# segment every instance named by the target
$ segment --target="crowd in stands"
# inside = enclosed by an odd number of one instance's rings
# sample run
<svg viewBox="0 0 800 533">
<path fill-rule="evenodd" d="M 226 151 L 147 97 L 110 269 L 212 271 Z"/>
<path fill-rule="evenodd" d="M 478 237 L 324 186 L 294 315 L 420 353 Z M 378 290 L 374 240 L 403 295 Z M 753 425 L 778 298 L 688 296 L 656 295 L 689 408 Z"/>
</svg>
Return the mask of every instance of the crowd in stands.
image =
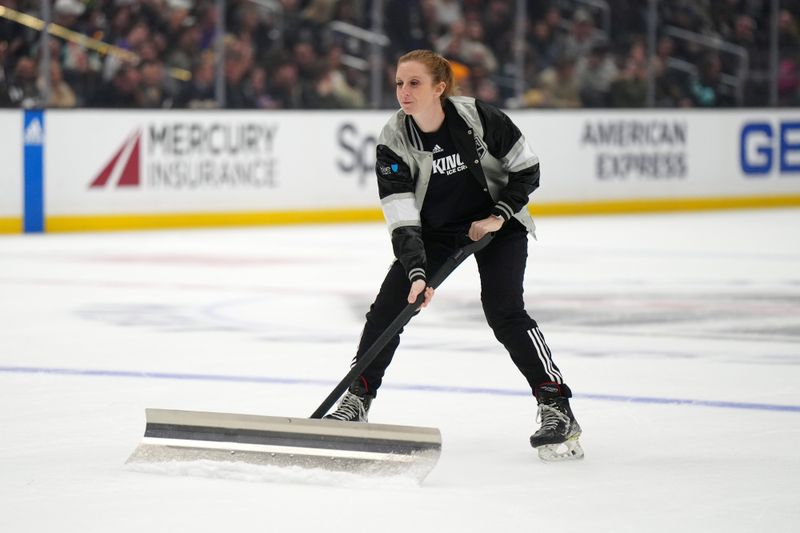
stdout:
<svg viewBox="0 0 800 533">
<path fill-rule="evenodd" d="M 372 46 L 332 27 L 332 20 L 371 29 L 372 0 L 227 0 L 225 13 L 217 13 L 215 0 L 55 0 L 52 5 L 53 23 L 129 53 L 103 53 L 54 35 L 49 40 L 49 99 L 44 102 L 40 32 L 8 18 L 0 18 L 0 107 L 217 108 L 215 39 L 218 17 L 223 15 L 226 30 L 222 71 L 226 108 L 295 109 L 373 108 L 371 85 Z M 384 30 L 390 44 L 379 49 L 385 61 L 379 107 L 394 108 L 394 62 L 404 51 L 430 47 L 448 57 L 454 65 L 462 93 L 505 107 L 574 108 L 583 107 L 644 107 L 648 100 L 647 0 L 607 0 L 608 12 L 596 8 L 597 3 L 578 0 L 528 0 L 521 62 L 517 44 L 518 19 L 515 0 L 384 0 Z M 673 0 L 658 2 L 658 35 L 653 63 L 654 101 L 657 107 L 767 106 L 770 86 L 770 0 Z M 800 0 L 781 0 L 779 18 L 778 98 L 781 106 L 800 106 Z M 745 52 L 741 55 L 671 34 L 669 27 L 685 30 L 714 42 L 726 42 Z M 41 18 L 40 0 L 3 0 L 2 6 Z"/>
</svg>

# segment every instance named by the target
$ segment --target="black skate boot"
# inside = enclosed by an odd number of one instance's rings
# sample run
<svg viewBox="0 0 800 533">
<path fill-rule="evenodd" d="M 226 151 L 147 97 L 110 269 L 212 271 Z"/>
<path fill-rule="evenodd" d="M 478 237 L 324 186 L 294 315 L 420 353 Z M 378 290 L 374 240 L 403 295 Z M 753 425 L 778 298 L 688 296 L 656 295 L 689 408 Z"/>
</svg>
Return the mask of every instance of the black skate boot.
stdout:
<svg viewBox="0 0 800 533">
<path fill-rule="evenodd" d="M 342 421 L 357 422 L 367 422 L 369 409 L 374 396 L 366 392 L 366 388 L 359 379 L 353 383 L 345 394 L 334 412 L 324 416 L 325 419 L 333 419 Z"/>
<path fill-rule="evenodd" d="M 581 459 L 585 455 L 578 440 L 581 434 L 581 429 L 571 410 L 568 397 L 562 395 L 561 386 L 548 384 L 537 389 L 537 397 L 539 408 L 537 417 L 541 422 L 541 427 L 530 438 L 531 445 L 537 449 L 540 459 L 547 462 Z"/>
</svg>

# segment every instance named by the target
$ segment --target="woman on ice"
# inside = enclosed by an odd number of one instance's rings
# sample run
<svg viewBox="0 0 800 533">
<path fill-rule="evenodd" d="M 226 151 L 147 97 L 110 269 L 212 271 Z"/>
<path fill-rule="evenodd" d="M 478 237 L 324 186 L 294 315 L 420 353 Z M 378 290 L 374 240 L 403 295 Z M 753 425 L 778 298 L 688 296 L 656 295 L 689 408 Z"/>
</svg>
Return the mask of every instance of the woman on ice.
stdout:
<svg viewBox="0 0 800 533">
<path fill-rule="evenodd" d="M 377 186 L 396 258 L 367 314 L 355 361 L 365 353 L 403 308 L 424 293 L 423 308 L 430 304 L 435 292 L 426 283 L 446 259 L 469 239 L 476 241 L 493 232 L 494 239 L 475 255 L 481 282 L 481 301 L 488 324 L 527 381 L 538 404 L 541 426 L 529 439 L 543 460 L 575 459 L 584 456 L 578 440 L 581 430 L 568 402 L 571 394 L 536 322 L 524 310 L 523 281 L 527 258 L 527 234 L 535 231 L 527 206 L 529 197 L 539 184 L 539 162 L 517 127 L 501 110 L 473 98 L 456 96 L 455 79 L 449 62 L 429 49 L 409 52 L 398 60 L 396 71 L 396 95 L 401 108 L 390 118 L 380 134 L 376 151 Z M 399 332 L 350 386 L 335 412 L 325 417 L 339 420 L 364 422 L 401 338 Z"/>
</svg>

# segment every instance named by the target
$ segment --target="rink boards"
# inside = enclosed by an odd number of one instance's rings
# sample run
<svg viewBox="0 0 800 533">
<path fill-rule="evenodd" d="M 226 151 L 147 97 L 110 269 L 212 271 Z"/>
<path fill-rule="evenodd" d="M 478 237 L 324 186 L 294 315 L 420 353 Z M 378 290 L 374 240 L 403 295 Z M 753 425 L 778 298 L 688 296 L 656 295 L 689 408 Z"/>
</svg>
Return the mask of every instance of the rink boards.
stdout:
<svg viewBox="0 0 800 533">
<path fill-rule="evenodd" d="M 2 111 L 0 115 L 0 148 L 4 165 L 0 178 L 0 232 L 35 231 L 37 225 L 47 231 L 123 229 L 382 220 L 373 172 L 376 140 L 389 111 L 335 112 L 53 110 L 44 112 Z M 800 205 L 800 112 L 792 110 L 679 111 L 608 111 L 522 110 L 509 112 L 541 160 L 542 178 L 531 209 L 534 215 Z"/>
</svg>

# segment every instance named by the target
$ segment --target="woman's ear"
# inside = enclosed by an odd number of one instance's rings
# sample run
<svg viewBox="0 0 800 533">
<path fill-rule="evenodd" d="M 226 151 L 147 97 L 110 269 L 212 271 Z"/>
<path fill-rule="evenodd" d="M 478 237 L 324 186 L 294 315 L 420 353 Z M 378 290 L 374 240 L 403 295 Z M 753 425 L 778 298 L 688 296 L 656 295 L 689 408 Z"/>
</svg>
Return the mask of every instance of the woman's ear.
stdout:
<svg viewBox="0 0 800 533">
<path fill-rule="evenodd" d="M 447 86 L 445 82 L 443 81 L 435 85 L 434 90 L 435 93 L 437 97 L 441 97 L 442 95 L 445 91 Z"/>
</svg>

